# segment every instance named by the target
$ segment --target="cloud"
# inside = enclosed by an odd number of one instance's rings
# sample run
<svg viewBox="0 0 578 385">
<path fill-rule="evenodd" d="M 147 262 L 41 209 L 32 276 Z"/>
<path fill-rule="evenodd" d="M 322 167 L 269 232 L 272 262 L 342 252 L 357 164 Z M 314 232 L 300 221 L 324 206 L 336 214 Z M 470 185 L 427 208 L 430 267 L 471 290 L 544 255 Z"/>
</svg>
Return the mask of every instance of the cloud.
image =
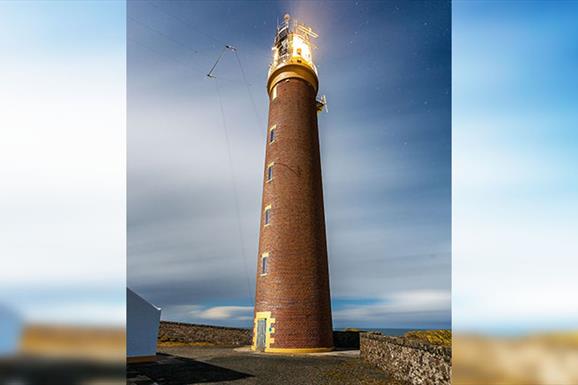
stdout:
<svg viewBox="0 0 578 385">
<path fill-rule="evenodd" d="M 445 290 L 414 290 L 394 293 L 373 303 L 357 305 L 347 305 L 333 312 L 334 319 L 339 323 L 347 322 L 352 323 L 361 321 L 376 324 L 376 322 L 386 325 L 391 322 L 398 323 L 403 319 L 407 324 L 423 322 L 423 314 L 432 313 L 444 314 L 451 309 L 451 295 L 449 291 Z"/>
<path fill-rule="evenodd" d="M 161 316 L 163 320 L 205 324 L 208 323 L 213 324 L 217 324 L 225 326 L 238 326 L 249 327 L 253 318 L 253 306 L 240 306 L 234 305 L 210 306 L 194 304 L 192 305 L 170 305 L 162 308 Z"/>
<path fill-rule="evenodd" d="M 453 9 L 453 68 L 454 84 L 453 127 L 453 244 L 452 287 L 454 291 L 453 324 L 456 331 L 491 332 L 506 329 L 521 331 L 576 327 L 578 319 L 575 303 L 578 245 L 576 241 L 576 220 L 578 216 L 576 167 L 578 151 L 576 129 L 578 115 L 572 100 L 576 87 L 574 43 L 564 37 L 577 34 L 578 28 L 571 16 L 576 14 L 577 4 L 569 2 L 560 8 L 537 2 L 527 7 L 515 2 L 500 4 L 455 2 Z"/>
<path fill-rule="evenodd" d="M 86 325 L 109 325 L 119 327 L 124 327 L 126 323 L 126 307 L 125 303 L 87 302 L 69 302 L 65 303 L 34 304 L 33 306 L 21 306 L 19 310 L 22 312 L 25 321 L 33 323 L 48 323 L 63 324 Z"/>
<path fill-rule="evenodd" d="M 253 307 L 249 306 L 216 306 L 218 307 L 213 307 L 202 310 L 196 310 L 191 312 L 191 315 L 204 319 L 211 320 L 228 320 L 232 319 L 241 320 L 248 320 L 252 318 Z"/>
<path fill-rule="evenodd" d="M 39 322 L 124 324 L 125 311 L 126 249 L 126 179 L 125 158 L 126 86 L 125 8 L 123 4 L 111 2 L 11 3 L 1 2 L 0 22 L 7 30 L 0 39 L 4 57 L 0 65 L 0 97 L 2 101 L 0 155 L 2 187 L 0 193 L 0 225 L 1 241 L 0 300 L 12 306 L 28 320 Z M 91 291 L 90 298 L 80 298 L 85 291 Z"/>
</svg>

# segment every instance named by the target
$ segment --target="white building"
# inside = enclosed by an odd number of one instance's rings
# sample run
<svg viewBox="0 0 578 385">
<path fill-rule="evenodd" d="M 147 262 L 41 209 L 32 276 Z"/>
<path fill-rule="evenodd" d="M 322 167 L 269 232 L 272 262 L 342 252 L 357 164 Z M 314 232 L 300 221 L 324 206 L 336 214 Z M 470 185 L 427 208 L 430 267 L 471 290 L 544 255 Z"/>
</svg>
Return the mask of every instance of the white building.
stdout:
<svg viewBox="0 0 578 385">
<path fill-rule="evenodd" d="M 157 340 L 161 313 L 161 309 L 151 304 L 131 290 L 127 288 L 127 357 L 129 361 L 142 361 L 153 360 L 156 355 L 157 345 Z"/>
</svg>

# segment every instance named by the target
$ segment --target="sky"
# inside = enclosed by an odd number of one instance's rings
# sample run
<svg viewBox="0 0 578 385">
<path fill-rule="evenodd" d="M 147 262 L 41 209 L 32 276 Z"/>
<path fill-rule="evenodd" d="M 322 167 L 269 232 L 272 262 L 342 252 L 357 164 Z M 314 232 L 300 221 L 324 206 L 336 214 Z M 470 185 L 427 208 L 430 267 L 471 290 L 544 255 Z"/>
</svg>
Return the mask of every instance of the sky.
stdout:
<svg viewBox="0 0 578 385">
<path fill-rule="evenodd" d="M 449 157 L 452 149 L 452 325 L 456 331 L 504 333 L 574 328 L 578 323 L 575 228 L 578 216 L 576 74 L 577 2 L 498 2 L 454 1 L 452 7 L 452 137 L 449 131 L 449 15 L 437 5 L 351 2 L 329 7 L 313 3 L 262 3 L 258 10 L 233 3 L 172 2 L 159 10 L 159 2 L 129 4 L 129 19 L 123 1 L 0 2 L 1 25 L 0 98 L 0 319 L 11 313 L 29 322 L 124 324 L 125 315 L 127 207 L 128 211 L 128 284 L 164 309 L 164 318 L 206 323 L 244 325 L 250 323 L 264 152 L 264 122 L 268 106 L 264 86 L 275 20 L 288 10 L 314 26 L 320 35 L 316 54 L 322 93 L 328 96 L 329 113 L 319 115 L 334 316 L 335 326 L 435 327 L 449 323 L 450 256 Z M 223 159 L 227 156 L 215 85 L 204 77 L 225 42 L 237 45 L 257 109 L 256 114 L 236 61 L 228 54 L 216 69 L 232 143 L 234 174 Z M 241 252 L 231 177 L 237 181 L 245 252 Z M 128 106 L 128 150 L 126 124 Z"/>
<path fill-rule="evenodd" d="M 453 3 L 452 14 L 453 182 L 453 226 L 452 305 L 454 330 L 510 334 L 550 330 L 575 329 L 578 324 L 578 307 L 576 301 L 578 282 L 576 278 L 578 247 L 576 235 L 578 212 L 578 181 L 576 174 L 578 159 L 578 122 L 577 97 L 578 77 L 576 73 L 578 24 L 575 19 L 578 9 L 578 2 L 490 2 L 458 1 Z"/>
<path fill-rule="evenodd" d="M 4 32 L 0 35 L 0 47 L 3 53 L 0 63 L 0 178 L 0 259 L 0 308 L 27 322 L 123 325 L 125 318 L 126 233 L 125 173 L 125 81 L 126 77 L 125 8 L 121 2 L 51 2 L 41 1 L 13 2 L 1 1 L 0 6 L 0 23 Z"/>
<path fill-rule="evenodd" d="M 166 320 L 249 327 L 252 321 L 268 101 L 265 86 L 276 23 L 287 11 L 319 33 L 314 58 L 319 69 L 320 95 L 327 95 L 329 113 L 319 114 L 320 138 L 334 327 L 407 328 L 449 328 L 451 323 L 451 23 L 449 3 L 387 2 L 317 2 L 129 2 L 127 20 L 127 119 L 128 286 L 162 309 Z M 237 47 L 241 67 L 229 51 L 215 69 L 216 80 L 205 77 L 226 43 Z M 232 168 L 227 160 L 226 132 L 229 137 Z M 222 99 L 224 114 L 220 112 L 218 91 Z M 238 199 L 240 215 L 235 214 Z"/>
</svg>

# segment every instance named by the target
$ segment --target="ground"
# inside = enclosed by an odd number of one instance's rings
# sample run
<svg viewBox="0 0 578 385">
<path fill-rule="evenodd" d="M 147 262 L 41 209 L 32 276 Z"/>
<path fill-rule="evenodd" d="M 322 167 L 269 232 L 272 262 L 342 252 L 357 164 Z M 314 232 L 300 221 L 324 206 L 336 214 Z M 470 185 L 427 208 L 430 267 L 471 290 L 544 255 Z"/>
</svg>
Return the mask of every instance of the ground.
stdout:
<svg viewBox="0 0 578 385">
<path fill-rule="evenodd" d="M 246 349 L 238 349 L 227 347 L 208 347 L 190 346 L 186 347 L 161 348 L 161 359 L 154 363 L 129 364 L 127 370 L 127 385 L 185 385 L 192 384 L 247 385 L 251 384 L 270 385 L 385 385 L 406 385 L 405 383 L 392 379 L 385 373 L 359 359 L 357 352 L 339 352 L 335 354 L 295 355 L 277 355 L 253 353 Z"/>
<path fill-rule="evenodd" d="M 37 356 L 20 355 L 11 358 L 0 357 L 0 384 L 5 385 L 16 384 L 29 385 L 84 385 L 91 384 L 121 385 L 125 383 L 125 361 L 118 362 L 90 360 L 86 359 L 56 358 Z"/>
<path fill-rule="evenodd" d="M 476 385 L 480 384 L 497 385 L 523 385 L 527 384 L 544 385 L 574 385 L 578 383 L 578 332 L 541 334 L 513 337 L 496 337 L 477 335 L 458 335 L 454 337 L 453 352 L 453 371 L 452 384 L 463 385 Z"/>
</svg>

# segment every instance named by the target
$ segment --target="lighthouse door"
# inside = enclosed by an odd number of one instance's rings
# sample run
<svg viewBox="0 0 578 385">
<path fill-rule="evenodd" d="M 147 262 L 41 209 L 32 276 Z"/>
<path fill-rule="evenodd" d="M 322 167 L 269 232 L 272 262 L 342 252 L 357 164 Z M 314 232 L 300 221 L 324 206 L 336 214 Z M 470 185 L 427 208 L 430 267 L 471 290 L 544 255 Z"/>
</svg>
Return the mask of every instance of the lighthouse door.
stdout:
<svg viewBox="0 0 578 385">
<path fill-rule="evenodd" d="M 266 346 L 266 319 L 258 319 L 257 332 L 257 336 L 256 347 L 258 351 L 264 351 Z"/>
</svg>

